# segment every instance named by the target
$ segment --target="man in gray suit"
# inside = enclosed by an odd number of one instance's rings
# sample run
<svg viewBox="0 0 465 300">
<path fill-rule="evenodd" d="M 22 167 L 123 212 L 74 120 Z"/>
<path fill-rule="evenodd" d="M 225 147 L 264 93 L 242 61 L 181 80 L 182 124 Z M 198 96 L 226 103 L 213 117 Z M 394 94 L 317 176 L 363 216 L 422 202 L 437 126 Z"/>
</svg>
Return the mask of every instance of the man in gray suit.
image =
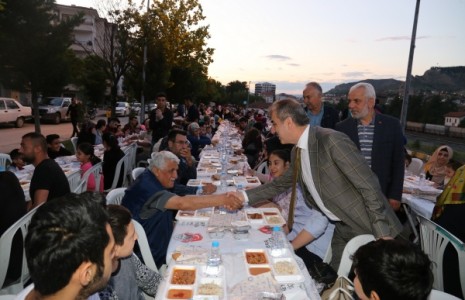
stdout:
<svg viewBox="0 0 465 300">
<path fill-rule="evenodd" d="M 351 238 L 361 234 L 372 234 L 377 238 L 391 238 L 400 233 L 402 227 L 386 199 L 382 193 L 377 179 L 353 142 L 344 134 L 331 129 L 309 126 L 308 117 L 299 103 L 293 100 L 282 100 L 274 103 L 271 107 L 271 118 L 273 126 L 283 144 L 295 144 L 291 157 L 291 166 L 285 174 L 269 183 L 237 195 L 252 204 L 264 199 L 269 199 L 289 189 L 293 184 L 293 168 L 298 168 L 297 181 L 302 188 L 307 205 L 322 212 L 336 224 L 332 242 L 332 259 L 331 264 L 337 271 L 344 247 Z M 296 162 L 296 151 L 300 151 L 300 163 Z"/>
</svg>

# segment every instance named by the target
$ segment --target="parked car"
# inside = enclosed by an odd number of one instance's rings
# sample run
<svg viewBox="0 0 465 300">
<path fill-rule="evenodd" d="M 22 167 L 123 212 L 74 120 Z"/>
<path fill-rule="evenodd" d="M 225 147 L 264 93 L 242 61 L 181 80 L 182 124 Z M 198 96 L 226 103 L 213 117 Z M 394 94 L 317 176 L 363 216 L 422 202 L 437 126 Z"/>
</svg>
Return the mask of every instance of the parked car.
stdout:
<svg viewBox="0 0 465 300">
<path fill-rule="evenodd" d="M 125 116 L 129 115 L 131 109 L 129 103 L 127 102 L 118 102 L 116 103 L 115 112 L 116 116 Z"/>
<path fill-rule="evenodd" d="M 46 98 L 42 98 L 39 102 L 39 113 L 41 120 L 52 121 L 53 123 L 58 124 L 65 120 L 69 121 L 71 116 L 67 116 L 68 107 L 70 106 L 72 99 L 68 97 L 48 97 Z"/>
<path fill-rule="evenodd" d="M 133 102 L 135 103 L 132 103 L 131 108 L 132 112 L 138 115 L 140 113 L 141 107 L 141 103 L 137 102 Z"/>
<path fill-rule="evenodd" d="M 0 123 L 14 123 L 17 128 L 21 128 L 24 124 L 24 122 L 32 117 L 32 112 L 31 107 L 21 105 L 19 102 L 12 98 L 5 98 L 1 97 L 0 100 Z"/>
</svg>

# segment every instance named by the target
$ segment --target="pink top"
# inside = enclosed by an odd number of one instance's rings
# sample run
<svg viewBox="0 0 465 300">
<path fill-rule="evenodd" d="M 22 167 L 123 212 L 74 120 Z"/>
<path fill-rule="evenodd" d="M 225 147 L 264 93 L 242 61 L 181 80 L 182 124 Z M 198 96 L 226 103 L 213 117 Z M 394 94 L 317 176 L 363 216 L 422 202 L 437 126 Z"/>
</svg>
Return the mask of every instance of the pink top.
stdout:
<svg viewBox="0 0 465 300">
<path fill-rule="evenodd" d="M 94 175 L 92 174 L 90 174 L 87 183 L 87 191 L 95 191 L 95 185 L 96 187 Z M 90 162 L 88 162 L 84 164 L 81 164 L 81 178 L 83 174 L 92 167 L 92 163 Z M 103 174 L 101 174 L 100 179 L 99 193 L 104 191 L 104 181 Z"/>
</svg>

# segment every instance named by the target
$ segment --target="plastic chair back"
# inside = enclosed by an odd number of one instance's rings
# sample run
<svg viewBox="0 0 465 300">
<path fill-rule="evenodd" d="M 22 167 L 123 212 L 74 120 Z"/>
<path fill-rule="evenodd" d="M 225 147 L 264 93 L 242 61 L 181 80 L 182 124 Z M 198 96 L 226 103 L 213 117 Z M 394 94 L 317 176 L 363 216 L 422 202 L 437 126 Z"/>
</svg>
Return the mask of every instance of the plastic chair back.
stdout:
<svg viewBox="0 0 465 300">
<path fill-rule="evenodd" d="M 158 272 L 158 269 L 153 258 L 148 241 L 145 231 L 143 227 L 140 223 L 133 219 L 133 223 L 138 237 L 137 241 L 142 255 L 143 260 L 145 265 L 154 271 Z"/>
<path fill-rule="evenodd" d="M 75 155 L 77 151 L 77 147 L 78 137 L 73 137 L 70 139 L 74 149 L 74 150 Z"/>
<path fill-rule="evenodd" d="M 452 244 L 456 250 L 458 255 L 459 269 L 459 274 L 461 286 L 462 287 L 463 299 L 465 299 L 465 244 L 459 239 L 442 227 L 432 221 L 421 216 L 418 216 L 420 220 L 420 237 L 422 250 L 427 254 L 432 262 L 433 262 L 432 267 L 434 278 L 433 288 L 442 291 L 444 290 L 443 275 L 443 260 L 444 252 L 448 244 Z"/>
<path fill-rule="evenodd" d="M 454 296 L 441 291 L 435 290 L 433 289 L 428 297 L 428 300 L 459 300 L 461 299 Z"/>
<path fill-rule="evenodd" d="M 16 295 L 0 295 L 0 300 L 12 300 L 16 299 Z"/>
<path fill-rule="evenodd" d="M 375 240 L 374 236 L 370 234 L 365 234 L 354 237 L 350 240 L 345 247 L 342 255 L 341 260 L 338 271 L 338 276 L 345 276 L 347 277 L 349 273 L 352 266 L 352 261 L 353 263 L 352 257 L 359 247 L 364 245 L 370 242 Z"/>
<path fill-rule="evenodd" d="M 116 166 L 115 173 L 115 175 L 113 179 L 112 185 L 109 189 L 105 190 L 105 192 L 109 192 L 117 187 L 120 176 L 120 174 L 123 174 L 122 186 L 124 187 L 127 186 L 127 178 L 126 173 L 127 175 L 128 160 L 128 156 L 126 153 L 118 162 Z"/>
<path fill-rule="evenodd" d="M 420 173 L 423 166 L 423 162 L 421 159 L 413 157 L 411 162 L 409 166 L 407 167 L 407 171 L 408 171 L 414 175 L 418 176 Z"/>
<path fill-rule="evenodd" d="M 70 189 L 70 191 L 76 193 L 81 193 L 76 191 L 80 189 L 81 177 L 81 171 L 79 170 L 73 173 L 68 176 L 67 177 L 69 183 Z"/>
<path fill-rule="evenodd" d="M 13 239 L 17 232 L 21 232 L 22 235 L 23 245 L 27 234 L 27 230 L 32 217 L 36 211 L 39 206 L 33 209 L 12 225 L 6 230 L 0 238 L 0 266 L 2 266 L 0 269 L 0 288 L 3 287 L 0 291 L 0 294 L 4 295 L 7 294 L 16 294 L 23 290 L 24 286 L 30 278 L 29 272 L 26 259 L 25 249 L 23 246 L 22 265 L 21 274 L 19 279 L 15 282 L 4 287 L 3 286 L 5 282 L 7 270 L 7 266 L 9 265 L 10 256 L 12 244 Z"/>
<path fill-rule="evenodd" d="M 87 191 L 87 187 L 90 175 L 94 175 L 93 176 L 95 183 L 95 192 L 100 192 L 100 188 L 102 172 L 102 162 L 100 162 L 94 165 L 83 174 L 78 187 L 76 188 L 74 192 L 77 193 L 81 193 Z"/>
<path fill-rule="evenodd" d="M 106 196 L 106 201 L 107 205 L 110 204 L 121 205 L 122 200 L 125 194 L 126 187 L 121 187 L 123 188 L 117 188 L 110 191 Z"/>
<path fill-rule="evenodd" d="M 5 153 L 0 153 L 0 169 L 1 171 L 3 166 L 3 170 L 7 170 L 7 166 L 11 164 L 12 162 L 10 155 Z"/>
<path fill-rule="evenodd" d="M 269 174 L 268 162 L 267 161 L 263 161 L 257 168 L 257 173 L 262 174 Z"/>
<path fill-rule="evenodd" d="M 137 177 L 144 172 L 146 168 L 140 167 L 138 167 L 132 170 L 132 176 L 133 180 L 136 180 Z"/>
</svg>

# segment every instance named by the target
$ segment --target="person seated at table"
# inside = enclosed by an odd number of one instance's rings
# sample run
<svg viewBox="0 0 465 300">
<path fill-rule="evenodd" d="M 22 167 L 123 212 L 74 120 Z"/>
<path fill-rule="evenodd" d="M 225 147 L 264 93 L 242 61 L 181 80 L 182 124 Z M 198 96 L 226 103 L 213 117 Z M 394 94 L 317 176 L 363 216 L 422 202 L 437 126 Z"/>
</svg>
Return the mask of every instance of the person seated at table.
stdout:
<svg viewBox="0 0 465 300">
<path fill-rule="evenodd" d="M 252 128 L 247 131 L 242 142 L 242 146 L 243 152 L 247 157 L 248 164 L 251 168 L 255 168 L 260 159 L 260 155 L 263 149 L 263 144 L 261 134 L 256 128 Z"/>
<path fill-rule="evenodd" d="M 174 186 L 177 174 L 179 159 L 176 155 L 168 151 L 161 151 L 156 154 L 148 167 L 127 190 L 122 200 L 122 205 L 129 209 L 134 219 L 140 223 L 144 227 L 154 260 L 159 268 L 165 263 L 165 259 L 168 246 L 173 230 L 173 210 L 194 210 L 209 207 L 222 205 L 229 209 L 236 209 L 242 206 L 242 201 L 234 196 L 228 196 L 224 194 L 201 196 L 178 196 L 170 191 Z"/>
<path fill-rule="evenodd" d="M 38 133 L 33 132 L 25 134 L 22 138 L 20 152 L 23 156 L 24 161 L 33 164 L 35 168 L 30 184 L 29 192 L 31 200 L 27 204 L 29 210 L 51 199 L 63 196 L 70 193 L 70 187 L 66 176 L 60 166 L 54 160 L 49 158 L 47 152 L 47 143 L 45 137 Z"/>
<path fill-rule="evenodd" d="M 94 145 L 98 145 L 103 144 L 102 137 L 106 127 L 106 121 L 103 119 L 99 119 L 101 120 L 98 120 L 94 129 L 93 132 L 95 136 L 95 140 Z"/>
<path fill-rule="evenodd" d="M 432 215 L 432 220 L 447 230 L 462 241 L 465 241 L 465 164 L 455 171 L 454 175 L 445 187 L 443 192 L 438 197 Z M 459 266 L 456 252 L 452 245 L 448 245 L 445 251 L 443 265 L 444 291 L 460 298 L 463 296 L 460 285 L 459 276 Z"/>
<path fill-rule="evenodd" d="M 353 256 L 353 266 L 356 276 L 354 279 L 354 284 L 355 292 L 360 300 L 390 300 L 394 299 L 411 300 L 426 300 L 431 292 L 434 278 L 431 269 L 431 262 L 428 257 L 418 246 L 405 241 L 380 239 L 362 246 L 357 250 Z"/>
<path fill-rule="evenodd" d="M 117 163 L 124 156 L 124 152 L 120 148 L 117 138 L 111 133 L 108 132 L 103 134 L 102 138 L 104 147 L 104 152 L 102 169 L 104 177 L 104 188 L 105 190 L 109 189 L 112 185 L 115 176 Z M 126 174 L 122 171 L 120 171 L 119 178 L 116 187 L 121 187 L 123 182 L 123 178 Z M 122 166 L 121 170 L 124 170 L 124 166 Z"/>
<path fill-rule="evenodd" d="M 446 168 L 445 177 L 443 182 L 437 187 L 443 190 L 446 185 L 447 185 L 450 180 L 455 174 L 455 172 L 463 165 L 457 161 L 451 160 L 447 163 Z"/>
<path fill-rule="evenodd" d="M 113 117 L 108 120 L 108 123 L 104 131 L 102 132 L 107 133 L 111 133 L 116 136 L 120 136 L 122 136 L 122 132 L 118 135 L 118 126 L 120 126 L 120 122 L 119 118 L 115 117 Z"/>
<path fill-rule="evenodd" d="M 101 195 L 94 193 L 82 193 L 71 197 L 78 201 L 73 201 L 66 197 L 62 197 L 41 206 L 33 216 L 29 226 L 25 242 L 25 252 L 32 283 L 19 293 L 14 299 L 20 300 L 29 299 L 43 300 L 48 299 L 83 299 L 94 300 L 99 299 L 97 292 L 105 287 L 110 277 L 115 243 L 108 221 L 108 217 L 103 207 L 97 202 Z"/>
<path fill-rule="evenodd" d="M 193 157 L 197 160 L 199 160 L 199 156 L 201 151 L 204 146 L 212 144 L 211 143 L 211 139 L 207 137 L 204 135 L 200 135 L 200 127 L 197 122 L 193 122 L 189 124 L 188 129 L 188 133 L 187 138 L 189 141 L 191 145 L 191 153 Z"/>
<path fill-rule="evenodd" d="M 426 179 L 433 181 L 437 185 L 441 184 L 445 178 L 446 172 L 446 166 L 449 161 L 453 156 L 453 152 L 452 148 L 446 145 L 442 145 L 436 149 L 428 161 L 424 166 L 423 169 L 426 175 Z"/>
<path fill-rule="evenodd" d="M 102 161 L 101 159 L 95 156 L 94 151 L 93 145 L 86 143 L 82 143 L 77 146 L 76 158 L 80 162 L 81 176 L 82 177 L 86 171 L 90 169 L 94 165 Z M 95 179 L 93 174 L 90 174 L 87 182 L 87 186 L 86 191 L 95 191 L 96 187 Z M 104 180 L 102 174 L 100 178 L 99 191 L 103 193 L 104 187 Z"/>
<path fill-rule="evenodd" d="M 168 144 L 167 150 L 175 154 L 180 160 L 178 168 L 178 177 L 175 181 L 180 184 L 186 185 L 189 180 L 197 178 L 197 173 L 196 168 L 197 164 L 195 159 L 192 154 L 188 145 L 189 143 L 186 131 L 178 129 L 172 129 L 169 133 L 167 138 Z"/>
<path fill-rule="evenodd" d="M 109 221 L 115 241 L 115 246 L 114 250 L 115 258 L 113 261 L 112 275 L 106 288 L 99 292 L 100 300 L 114 300 L 116 295 L 117 299 L 134 300 L 144 300 L 143 292 L 152 297 L 155 297 L 159 285 L 163 278 L 159 273 L 149 268 L 134 254 L 133 250 L 135 243 L 138 238 L 132 219 L 131 214 L 128 209 L 120 205 L 109 205 L 106 207 L 109 217 Z"/>
<path fill-rule="evenodd" d="M 138 118 L 135 116 L 131 117 L 130 116 L 129 122 L 124 126 L 122 130 L 123 130 L 125 136 L 130 136 L 135 134 L 139 134 L 141 130 L 141 128 L 138 122 Z"/>
<path fill-rule="evenodd" d="M 291 232 L 288 233 L 287 238 L 291 243 L 296 254 L 303 259 L 308 269 L 313 263 L 322 261 L 331 241 L 334 229 L 334 225 L 329 222 L 328 218 L 316 210 L 309 208 L 305 203 L 300 187 L 296 188 L 294 215 L 294 223 Z M 274 179 L 283 175 L 288 169 L 290 165 L 290 152 L 287 150 L 274 150 L 269 157 L 269 166 L 271 178 Z M 271 201 L 278 205 L 285 220 L 288 222 L 290 202 L 291 202 L 292 188 L 284 193 L 275 196 Z"/>
<path fill-rule="evenodd" d="M 2 194 L 0 198 L 0 237 L 12 225 L 26 214 L 26 204 L 24 192 L 17 177 L 11 171 L 0 172 L 0 190 Z M 22 263 L 22 251 L 23 247 L 21 230 L 13 238 L 11 246 L 10 258 L 6 261 L 6 265 L 1 268 L 7 268 L 7 271 L 5 281 L 5 286 L 9 283 L 15 282 L 19 277 L 21 273 Z"/>
<path fill-rule="evenodd" d="M 63 148 L 62 143 L 58 134 L 51 134 L 46 136 L 46 140 L 48 148 L 47 150 L 48 156 L 49 158 L 54 159 L 58 157 L 67 156 L 73 155 L 72 154 L 72 153 L 64 147 Z"/>
<path fill-rule="evenodd" d="M 79 134 L 78 133 L 78 138 L 77 143 L 78 145 L 82 143 L 89 143 L 93 145 L 95 144 L 96 137 L 95 130 L 95 125 L 92 121 L 88 120 L 86 120 L 82 122 Z"/>
<path fill-rule="evenodd" d="M 15 148 L 17 149 L 13 149 L 10 153 L 10 157 L 12 161 L 12 162 L 9 167 L 8 170 L 14 173 L 20 171 L 24 169 L 25 163 L 23 160 L 23 156 L 22 155 L 19 151 L 19 149 Z"/>
</svg>

